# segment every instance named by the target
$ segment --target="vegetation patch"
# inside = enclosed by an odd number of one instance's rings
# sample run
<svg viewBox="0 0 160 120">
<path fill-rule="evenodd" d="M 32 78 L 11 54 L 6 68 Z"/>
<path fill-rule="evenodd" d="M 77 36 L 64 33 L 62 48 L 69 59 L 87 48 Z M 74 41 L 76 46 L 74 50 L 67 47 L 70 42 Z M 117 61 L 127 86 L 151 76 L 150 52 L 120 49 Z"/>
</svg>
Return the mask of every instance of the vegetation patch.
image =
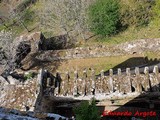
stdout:
<svg viewBox="0 0 160 120">
<path fill-rule="evenodd" d="M 26 74 L 25 73 L 24 78 L 26 80 L 31 79 L 35 77 L 35 73 L 31 72 L 30 72 Z"/>
<path fill-rule="evenodd" d="M 82 102 L 79 106 L 80 107 L 75 108 L 74 111 L 76 115 L 76 120 L 100 120 L 100 116 L 98 110 L 96 106 L 96 103 L 94 99 L 93 100 L 89 102 L 87 101 Z"/>
<path fill-rule="evenodd" d="M 119 13 L 119 5 L 118 1 L 114 0 L 97 0 L 94 4 L 90 6 L 89 11 L 89 19 L 91 27 L 91 31 L 92 31 L 96 34 L 104 36 L 114 34 L 112 33 L 116 33 L 119 21 L 120 14 Z"/>
</svg>

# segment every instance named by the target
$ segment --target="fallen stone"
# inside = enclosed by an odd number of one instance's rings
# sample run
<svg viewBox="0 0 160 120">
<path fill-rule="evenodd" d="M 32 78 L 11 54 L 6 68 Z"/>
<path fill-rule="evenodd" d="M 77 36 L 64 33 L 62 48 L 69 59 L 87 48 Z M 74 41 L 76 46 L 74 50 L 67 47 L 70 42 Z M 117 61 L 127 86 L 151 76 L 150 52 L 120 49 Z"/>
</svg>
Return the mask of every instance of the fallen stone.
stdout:
<svg viewBox="0 0 160 120">
<path fill-rule="evenodd" d="M 6 79 L 1 76 L 0 77 L 0 85 L 5 86 L 3 85 L 8 85 L 9 84 Z"/>
<path fill-rule="evenodd" d="M 11 76 L 8 76 L 7 78 L 9 82 L 11 85 L 15 85 L 15 84 L 19 83 L 19 81 Z"/>
</svg>

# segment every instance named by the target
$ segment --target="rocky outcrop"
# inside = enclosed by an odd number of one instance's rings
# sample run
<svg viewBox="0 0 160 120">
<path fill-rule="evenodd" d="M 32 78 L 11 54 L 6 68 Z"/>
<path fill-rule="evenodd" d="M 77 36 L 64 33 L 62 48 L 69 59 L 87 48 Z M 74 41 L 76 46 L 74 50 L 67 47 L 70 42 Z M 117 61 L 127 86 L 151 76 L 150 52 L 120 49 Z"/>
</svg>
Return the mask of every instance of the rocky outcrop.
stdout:
<svg viewBox="0 0 160 120">
<path fill-rule="evenodd" d="M 21 63 L 21 65 L 25 65 L 27 63 L 28 65 L 23 69 L 27 69 L 34 64 L 34 61 L 35 55 L 38 51 L 42 49 L 42 46 L 45 40 L 45 38 L 42 34 L 41 32 L 37 32 L 33 33 L 29 35 L 23 35 L 19 37 L 18 37 L 14 40 L 14 44 L 16 45 L 15 49 L 16 57 L 16 61 L 17 63 Z M 29 63 L 31 64 L 28 64 Z"/>
<path fill-rule="evenodd" d="M 42 47 L 41 49 L 43 42 L 44 44 L 45 38 L 41 32 L 36 32 L 34 33 L 33 33 L 29 35 L 22 35 L 19 37 L 17 37 L 14 41 L 14 45 L 15 43 L 17 47 L 16 48 L 22 44 L 20 43 L 28 44 L 30 47 L 30 53 L 35 53 L 42 49 Z"/>
<path fill-rule="evenodd" d="M 10 85 L 15 85 L 19 83 L 19 81 L 11 76 L 7 76 L 7 80 L 9 81 Z"/>
</svg>

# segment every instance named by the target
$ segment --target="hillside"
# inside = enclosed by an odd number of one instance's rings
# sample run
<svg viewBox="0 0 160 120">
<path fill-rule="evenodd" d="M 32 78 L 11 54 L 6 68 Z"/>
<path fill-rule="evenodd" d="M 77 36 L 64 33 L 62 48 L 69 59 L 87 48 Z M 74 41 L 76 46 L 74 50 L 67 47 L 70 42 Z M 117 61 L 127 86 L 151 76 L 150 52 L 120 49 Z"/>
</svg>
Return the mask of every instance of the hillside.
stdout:
<svg viewBox="0 0 160 120">
<path fill-rule="evenodd" d="M 86 113 L 90 117 L 92 113 L 90 109 L 94 109 L 98 108 L 98 112 L 93 113 L 105 120 L 110 116 L 101 116 L 105 110 L 110 110 L 114 112 L 119 111 L 144 111 L 155 110 L 158 114 L 160 106 L 159 102 L 160 96 L 160 32 L 160 0 L 70 0 L 0 0 L 0 119 L 48 119 L 62 120 L 60 117 L 64 116 L 73 120 L 74 117 L 81 116 L 81 111 Z M 94 97 L 96 106 L 91 106 L 89 101 L 84 107 L 86 108 L 75 113 L 75 108 L 81 108 L 81 103 L 92 100 Z M 133 116 L 139 119 L 145 116 Z M 88 118 L 85 120 L 93 120 L 93 118 Z M 116 115 L 111 115 L 111 120 Z M 122 115 L 122 119 L 128 116 Z M 101 120 L 97 118 L 96 120 Z"/>
<path fill-rule="evenodd" d="M 123 19 L 121 24 L 128 24 L 127 28 L 122 27 L 118 33 L 119 34 L 112 35 L 106 38 L 96 37 L 91 37 L 95 34 L 86 28 L 85 27 L 86 30 L 79 28 L 79 34 L 74 26 L 75 27 L 77 26 L 74 22 L 70 23 L 66 21 L 63 21 L 66 26 L 67 31 L 71 31 L 69 30 L 72 29 L 70 35 L 72 37 L 74 37 L 74 39 L 78 39 L 78 45 L 84 44 L 84 38 L 86 39 L 91 38 L 86 42 L 89 44 L 95 44 L 99 43 L 106 44 L 116 44 L 128 41 L 147 38 L 159 38 L 159 20 L 156 16 L 154 12 L 155 7 L 154 9 L 155 4 L 146 2 L 142 3 L 136 2 L 134 4 L 134 0 L 129 1 L 127 0 L 121 0 L 120 5 L 125 8 L 120 11 L 122 15 L 124 15 Z M 22 12 L 18 15 L 20 15 L 19 18 L 21 18 L 21 22 L 16 18 L 10 19 L 8 22 L 8 14 L 10 10 L 6 2 L 0 4 L 3 7 L 0 7 L 1 11 L 2 11 L 1 16 L 7 16 L 3 19 L 7 22 L 3 22 L 6 24 L 1 24 L 0 28 L 1 30 L 5 28 L 4 25 L 8 26 L 7 30 L 8 29 L 12 28 L 19 35 L 23 33 L 31 32 L 36 31 L 42 31 L 45 35 L 47 37 L 51 37 L 56 35 L 60 35 L 66 33 L 60 26 L 63 26 L 57 20 L 61 18 L 57 18 L 55 19 L 51 17 L 52 13 L 48 14 L 47 11 L 56 11 L 52 14 L 58 14 L 62 14 L 63 19 L 71 19 L 69 18 L 72 14 L 74 15 L 75 13 L 66 13 L 71 15 L 68 15 L 68 18 L 64 18 L 62 13 L 56 13 L 59 12 L 53 9 L 57 9 L 59 8 L 54 8 L 46 7 L 44 6 L 55 4 L 56 6 L 56 3 L 48 1 L 48 2 L 41 1 L 41 0 L 36 2 L 32 0 L 16 1 L 12 0 L 14 1 L 9 1 L 9 6 L 12 6 L 12 9 L 22 9 Z M 140 18 L 134 18 L 134 14 L 137 14 L 142 17 L 147 17 L 145 18 L 141 18 L 143 20 L 148 20 L 149 18 L 149 22 L 145 25 L 139 26 L 138 27 L 135 25 L 139 23 Z M 146 14 L 148 16 L 144 16 L 144 11 L 138 11 L 140 8 L 138 7 L 143 3 L 144 5 L 144 10 L 149 6 L 153 9 L 150 10 L 151 14 L 146 11 Z M 87 0 L 84 9 L 85 9 L 94 1 Z M 127 10 L 126 12 L 127 6 L 131 13 L 129 14 L 130 18 L 125 16 L 126 13 L 127 15 Z M 76 15 L 77 19 L 88 19 L 87 17 L 83 18 L 79 18 Z M 82 34 L 81 32 L 82 30 L 86 32 Z M 80 8 L 75 8 L 75 10 L 77 9 L 78 10 Z M 157 5 L 158 7 L 158 3 L 157 1 Z M 64 12 L 66 11 L 62 11 L 60 12 Z M 14 23 L 12 22 L 16 22 L 16 24 Z M 80 26 L 83 27 L 84 29 L 84 26 Z M 44 23 L 42 22 L 45 21 Z"/>
</svg>

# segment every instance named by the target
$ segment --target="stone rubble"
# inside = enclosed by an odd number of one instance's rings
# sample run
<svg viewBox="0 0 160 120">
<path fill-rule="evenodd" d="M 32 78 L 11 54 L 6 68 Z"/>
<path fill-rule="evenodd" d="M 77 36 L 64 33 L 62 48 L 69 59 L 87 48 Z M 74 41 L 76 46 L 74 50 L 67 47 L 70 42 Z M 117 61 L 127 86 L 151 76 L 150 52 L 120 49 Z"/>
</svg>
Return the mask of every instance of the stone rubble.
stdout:
<svg viewBox="0 0 160 120">
<path fill-rule="evenodd" d="M 38 120 L 42 119 L 41 120 L 45 119 L 49 119 L 58 120 L 61 118 L 64 120 L 68 120 L 69 119 L 65 117 L 57 114 L 49 113 L 36 113 L 28 111 L 29 112 L 20 111 L 13 109 L 8 109 L 0 107 L 0 119 L 5 120 Z"/>
<path fill-rule="evenodd" d="M 17 82 L 19 80 L 14 79 L 10 76 L 7 78 L 9 78 L 10 84 L 1 84 L 0 87 L 1 88 L 0 95 L 0 103 L 1 107 L 11 108 L 15 108 L 19 110 L 25 110 L 24 106 L 28 106 L 30 108 L 34 108 L 35 101 L 37 97 L 37 88 L 38 90 L 37 85 L 38 87 L 36 78 L 29 80 L 27 80 L 27 84 L 24 82 L 25 83 Z M 0 80 L 2 80 L 1 78 Z"/>
</svg>

